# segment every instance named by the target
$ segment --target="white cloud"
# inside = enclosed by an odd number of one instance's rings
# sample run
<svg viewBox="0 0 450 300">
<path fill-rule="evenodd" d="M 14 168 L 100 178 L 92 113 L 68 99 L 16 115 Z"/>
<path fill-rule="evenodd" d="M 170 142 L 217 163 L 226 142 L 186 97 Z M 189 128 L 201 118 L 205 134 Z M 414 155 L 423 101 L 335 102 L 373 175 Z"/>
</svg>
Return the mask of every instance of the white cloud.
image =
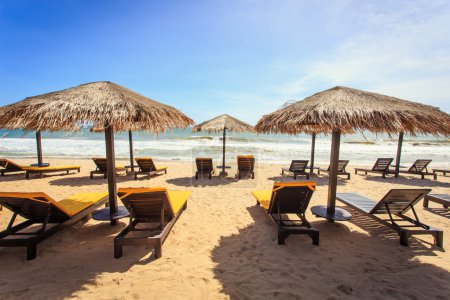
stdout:
<svg viewBox="0 0 450 300">
<path fill-rule="evenodd" d="M 360 29 L 357 34 L 346 38 L 328 56 L 300 67 L 304 75 L 293 80 L 284 85 L 275 88 L 280 94 L 287 98 L 301 98 L 309 95 L 312 87 L 325 86 L 345 85 L 417 101 L 440 107 L 445 111 L 450 111 L 450 35 L 450 5 L 443 1 L 427 2 L 419 1 L 415 3 L 408 2 L 401 10 L 393 9 L 383 11 L 377 8 L 359 10 L 354 12 L 359 20 L 365 20 L 365 28 Z"/>
</svg>

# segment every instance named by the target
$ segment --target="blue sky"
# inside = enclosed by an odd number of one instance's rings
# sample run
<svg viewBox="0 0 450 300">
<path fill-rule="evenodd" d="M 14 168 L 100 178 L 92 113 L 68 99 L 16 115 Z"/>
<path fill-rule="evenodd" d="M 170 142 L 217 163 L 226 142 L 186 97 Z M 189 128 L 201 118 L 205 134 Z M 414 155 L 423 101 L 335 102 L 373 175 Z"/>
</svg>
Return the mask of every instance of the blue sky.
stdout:
<svg viewBox="0 0 450 300">
<path fill-rule="evenodd" d="M 312 94 L 337 85 L 343 85 L 430 104 L 450 113 L 450 1 L 433 0 L 419 1 L 349 1 L 345 0 L 329 1 L 286 0 L 124 1 L 44 1 L 0 0 L 0 106 L 28 97 L 93 81 L 109 80 L 181 110 L 198 123 L 222 113 L 228 113 L 253 124 L 264 114 L 274 111 L 290 100 L 299 100 Z"/>
</svg>

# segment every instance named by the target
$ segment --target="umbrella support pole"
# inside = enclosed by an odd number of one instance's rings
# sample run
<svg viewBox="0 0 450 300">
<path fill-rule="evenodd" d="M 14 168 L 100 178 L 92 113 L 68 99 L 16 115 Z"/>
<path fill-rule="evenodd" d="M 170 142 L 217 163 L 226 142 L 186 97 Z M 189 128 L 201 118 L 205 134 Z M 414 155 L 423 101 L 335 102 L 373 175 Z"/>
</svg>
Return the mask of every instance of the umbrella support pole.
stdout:
<svg viewBox="0 0 450 300">
<path fill-rule="evenodd" d="M 314 168 L 314 163 L 315 151 L 315 147 L 316 133 L 313 133 L 312 136 L 311 152 L 310 165 L 310 172 L 312 175 Z"/>
<path fill-rule="evenodd" d="M 401 154 L 402 149 L 403 137 L 404 133 L 402 132 L 399 133 L 398 142 L 397 153 L 396 157 L 395 174 L 396 179 L 399 175 L 400 168 Z"/>
<path fill-rule="evenodd" d="M 222 170 L 219 175 L 222 176 L 226 176 L 228 175 L 226 171 L 225 170 L 226 166 L 225 165 L 225 156 L 226 140 L 226 128 L 224 128 L 223 133 L 223 153 L 222 166 Z"/>
<path fill-rule="evenodd" d="M 42 132 L 38 131 L 36 133 L 36 138 L 37 156 L 37 163 L 30 165 L 33 166 L 43 167 L 51 165 L 48 163 L 44 163 L 43 161 L 42 148 L 41 137 L 41 133 Z"/>
<path fill-rule="evenodd" d="M 351 214 L 345 210 L 341 208 L 336 208 L 337 175 L 339 157 L 340 139 L 341 134 L 340 130 L 333 130 L 332 135 L 329 178 L 328 193 L 327 207 L 321 205 L 312 207 L 311 210 L 314 215 L 325 218 L 331 223 L 335 221 L 345 221 L 351 219 Z"/>
<path fill-rule="evenodd" d="M 130 129 L 129 134 L 129 142 L 130 160 L 130 166 L 131 172 L 134 172 L 134 158 L 133 143 L 133 139 L 132 132 Z"/>
<path fill-rule="evenodd" d="M 110 216 L 114 215 L 118 212 L 117 205 L 117 192 L 116 181 L 115 162 L 114 139 L 114 131 L 112 125 L 108 125 L 105 129 L 106 157 L 107 155 L 107 176 L 108 182 L 109 204 L 109 208 Z M 116 225 L 118 220 L 110 218 L 111 225 Z"/>
</svg>

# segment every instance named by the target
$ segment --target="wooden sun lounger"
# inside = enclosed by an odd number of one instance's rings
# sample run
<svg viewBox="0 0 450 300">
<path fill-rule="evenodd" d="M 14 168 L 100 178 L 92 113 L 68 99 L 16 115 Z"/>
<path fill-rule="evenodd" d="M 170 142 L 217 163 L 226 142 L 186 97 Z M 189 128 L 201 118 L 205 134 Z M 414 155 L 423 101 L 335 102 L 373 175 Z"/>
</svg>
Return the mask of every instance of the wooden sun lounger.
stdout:
<svg viewBox="0 0 450 300">
<path fill-rule="evenodd" d="M 297 175 L 302 175 L 306 176 L 307 179 L 309 179 L 309 173 L 306 171 L 309 160 L 292 160 L 289 168 L 282 168 L 282 172 L 281 175 L 284 175 L 285 173 L 290 174 L 292 174 L 295 180 L 297 177 Z"/>
<path fill-rule="evenodd" d="M 169 191 L 165 188 L 119 188 L 118 195 L 130 213 L 130 220 L 128 226 L 117 235 L 114 240 L 114 257 L 119 259 L 122 255 L 122 247 L 128 245 L 141 245 L 152 246 L 155 250 L 155 257 L 158 258 L 162 256 L 162 246 L 170 231 L 181 214 L 187 207 L 187 200 L 191 192 L 187 191 Z M 153 225 L 153 227 L 144 228 L 143 225 Z"/>
<path fill-rule="evenodd" d="M 346 166 L 348 165 L 349 161 L 350 160 L 339 160 L 338 162 L 338 166 L 337 171 L 338 171 L 337 175 L 342 175 L 347 176 L 347 179 L 350 179 L 351 174 L 350 173 L 346 171 Z M 318 173 L 319 174 L 321 173 L 319 172 L 324 172 L 329 173 L 330 167 L 329 165 L 327 169 L 323 169 L 319 168 Z"/>
<path fill-rule="evenodd" d="M 274 222 L 278 229 L 278 244 L 281 245 L 285 243 L 285 239 L 291 234 L 306 234 L 310 236 L 314 245 L 319 245 L 319 231 L 313 227 L 306 219 L 305 213 L 313 193 L 315 190 L 316 183 L 312 181 L 308 182 L 291 182 L 287 183 L 275 182 L 272 190 L 252 191 L 252 193 L 257 200 L 257 204 L 263 207 L 272 221 Z M 293 214 L 298 218 L 292 218 Z"/>
<path fill-rule="evenodd" d="M 364 172 L 366 176 L 368 173 L 377 173 L 381 174 L 384 179 L 387 173 L 388 175 L 390 172 L 389 168 L 393 160 L 393 158 L 378 158 L 372 169 L 356 168 L 355 169 L 355 174 L 358 174 L 358 171 L 363 172 Z"/>
<path fill-rule="evenodd" d="M 134 179 L 136 180 L 138 175 L 147 175 L 148 179 L 150 179 L 151 175 L 156 174 L 160 172 L 165 172 L 163 173 L 167 174 L 167 167 L 156 167 L 152 159 L 153 158 L 136 158 L 135 160 L 137 163 L 139 167 L 138 171 L 134 173 Z"/>
<path fill-rule="evenodd" d="M 437 177 L 437 174 L 435 173 L 428 172 L 427 167 L 432 160 L 424 159 L 417 159 L 408 170 L 403 171 L 399 171 L 399 173 L 405 174 L 420 175 L 423 180 L 425 176 L 432 176 L 436 181 Z"/>
<path fill-rule="evenodd" d="M 450 169 L 433 169 L 433 173 L 437 174 L 438 173 L 442 173 L 443 176 L 447 176 L 445 175 L 450 174 Z"/>
<path fill-rule="evenodd" d="M 103 175 L 104 179 L 108 178 L 107 177 L 107 158 L 93 158 L 93 160 L 96 166 L 96 170 L 90 172 L 90 178 L 93 179 L 94 175 L 99 174 Z M 115 168 L 117 173 L 126 171 L 125 167 L 121 166 L 116 166 Z"/>
<path fill-rule="evenodd" d="M 247 177 L 250 175 L 253 180 L 254 178 L 254 171 L 255 159 L 253 155 L 242 155 L 237 157 L 237 161 L 238 177 L 240 180 L 242 177 L 243 174 Z"/>
<path fill-rule="evenodd" d="M 431 234 L 434 238 L 436 246 L 443 247 L 443 231 L 421 223 L 414 208 L 415 205 L 431 191 L 431 189 L 392 189 L 378 202 L 371 199 L 355 193 L 337 193 L 336 199 L 345 204 L 371 217 L 398 232 L 400 239 L 400 245 L 409 246 L 409 236 L 414 235 Z M 404 214 L 411 209 L 414 219 L 407 216 Z M 388 215 L 389 219 L 382 219 L 376 215 Z M 406 225 L 400 224 L 406 222 Z"/>
<path fill-rule="evenodd" d="M 79 173 L 81 167 L 78 165 L 63 165 L 59 166 L 48 166 L 44 167 L 32 166 L 24 166 L 23 168 L 26 172 L 26 178 L 30 178 L 30 174 L 36 174 L 40 176 L 42 178 L 44 173 L 65 172 L 67 173 L 65 174 L 69 174 L 69 171 L 74 170 L 78 171 Z"/>
<path fill-rule="evenodd" d="M 25 171 L 23 168 L 23 166 L 17 164 L 7 159 L 0 158 L 0 175 L 3 176 L 6 174 L 12 173 L 16 173 L 21 172 L 19 173 L 24 173 Z"/>
<path fill-rule="evenodd" d="M 433 202 L 443 205 L 443 207 L 448 209 L 450 205 L 450 195 L 448 194 L 429 194 L 425 196 L 423 203 L 423 207 L 428 207 L 430 201 Z"/>
<path fill-rule="evenodd" d="M 199 175 L 208 175 L 209 179 L 211 179 L 214 172 L 214 170 L 212 158 L 196 158 L 196 164 L 197 170 L 195 174 L 195 179 L 199 179 Z"/>
<path fill-rule="evenodd" d="M 78 193 L 58 202 L 54 200 L 46 194 L 41 192 L 31 193 L 16 193 L 0 192 L 0 204 L 14 212 L 6 229 L 0 233 L 0 247 L 27 247 L 27 260 L 35 258 L 37 254 L 37 244 L 44 240 L 55 233 L 82 219 L 87 219 L 95 209 L 107 202 L 108 196 L 108 192 Z M 26 219 L 26 220 L 14 226 L 17 215 Z"/>
</svg>

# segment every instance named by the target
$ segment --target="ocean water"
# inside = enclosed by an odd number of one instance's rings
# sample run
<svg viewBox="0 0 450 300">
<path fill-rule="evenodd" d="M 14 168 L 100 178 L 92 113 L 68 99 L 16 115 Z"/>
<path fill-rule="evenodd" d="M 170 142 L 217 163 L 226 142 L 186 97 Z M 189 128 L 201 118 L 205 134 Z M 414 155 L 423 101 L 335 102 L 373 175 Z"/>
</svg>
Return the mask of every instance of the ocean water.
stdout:
<svg viewBox="0 0 450 300">
<path fill-rule="evenodd" d="M 141 132 L 133 132 L 134 157 L 149 156 L 162 161 L 172 160 L 191 161 L 198 156 L 213 157 L 217 162 L 221 162 L 222 152 L 222 134 L 194 133 L 189 130 L 177 130 L 158 135 Z M 254 154 L 259 162 L 264 162 L 285 164 L 294 159 L 310 159 L 311 137 L 307 135 L 274 135 L 242 133 L 227 133 L 226 148 L 227 161 L 234 161 L 237 155 Z M 96 156 L 105 156 L 105 148 L 104 135 L 100 133 L 93 133 L 86 129 L 80 132 L 72 133 L 59 132 L 55 133 L 42 132 L 42 142 L 43 154 L 45 158 L 60 157 L 90 158 Z M 341 139 L 340 158 L 350 160 L 352 165 L 370 165 L 379 157 L 395 157 L 397 148 L 397 136 L 366 134 L 343 135 Z M 450 140 L 439 140 L 431 136 L 421 136 L 413 137 L 405 136 L 402 154 L 402 163 L 408 165 L 418 158 L 434 160 L 430 166 L 439 167 L 450 167 Z M 28 133 L 18 130 L 8 131 L 0 129 L 0 157 L 36 157 L 36 143 L 34 133 Z M 331 144 L 331 136 L 318 135 L 316 139 L 315 164 L 328 164 Z M 125 158 L 129 157 L 128 133 L 120 133 L 115 135 L 115 150 L 117 158 Z"/>
</svg>

